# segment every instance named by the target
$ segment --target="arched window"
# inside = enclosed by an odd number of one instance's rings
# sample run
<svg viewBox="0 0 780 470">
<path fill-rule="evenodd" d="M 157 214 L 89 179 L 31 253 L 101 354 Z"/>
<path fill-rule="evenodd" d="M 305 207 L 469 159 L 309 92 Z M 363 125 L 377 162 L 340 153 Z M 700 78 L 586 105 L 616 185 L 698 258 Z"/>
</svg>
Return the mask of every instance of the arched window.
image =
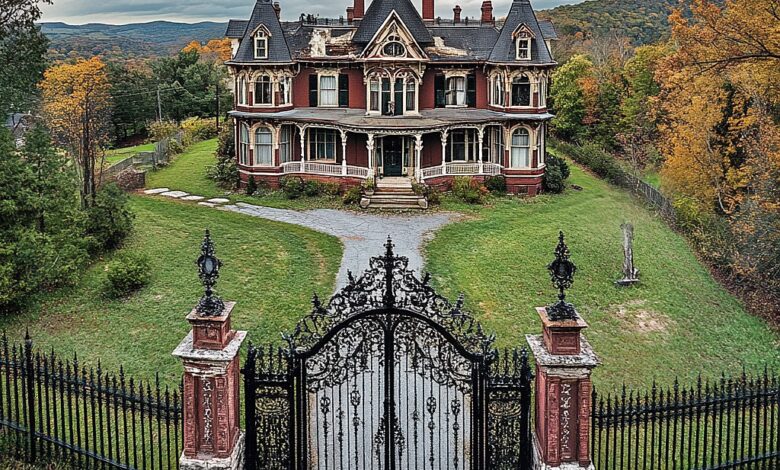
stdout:
<svg viewBox="0 0 780 470">
<path fill-rule="evenodd" d="M 524 128 L 519 128 L 512 133 L 510 168 L 530 168 L 531 164 L 530 155 L 530 135 L 528 130 Z"/>
<path fill-rule="evenodd" d="M 259 77 L 258 77 L 255 83 L 254 104 L 259 105 L 272 105 L 272 82 L 269 76 L 264 75 Z"/>
<path fill-rule="evenodd" d="M 247 85 L 245 76 L 240 76 L 238 80 L 238 84 L 237 97 L 239 105 L 247 105 Z"/>
<path fill-rule="evenodd" d="M 524 75 L 519 77 L 515 77 L 512 82 L 512 106 L 531 106 L 531 86 L 529 78 Z"/>
<path fill-rule="evenodd" d="M 499 106 L 504 106 L 505 95 L 504 90 L 505 89 L 504 78 L 502 75 L 494 75 L 492 81 L 492 91 L 491 96 L 492 100 L 491 104 Z"/>
<path fill-rule="evenodd" d="M 255 166 L 273 166 L 272 131 L 266 127 L 259 127 L 255 132 Z"/>
<path fill-rule="evenodd" d="M 391 57 L 403 57 L 406 53 L 406 49 L 403 44 L 397 41 L 393 41 L 386 43 L 383 49 L 383 55 Z"/>
<path fill-rule="evenodd" d="M 243 122 L 240 126 L 239 154 L 239 164 L 244 165 L 248 165 L 249 145 L 249 126 Z"/>
</svg>

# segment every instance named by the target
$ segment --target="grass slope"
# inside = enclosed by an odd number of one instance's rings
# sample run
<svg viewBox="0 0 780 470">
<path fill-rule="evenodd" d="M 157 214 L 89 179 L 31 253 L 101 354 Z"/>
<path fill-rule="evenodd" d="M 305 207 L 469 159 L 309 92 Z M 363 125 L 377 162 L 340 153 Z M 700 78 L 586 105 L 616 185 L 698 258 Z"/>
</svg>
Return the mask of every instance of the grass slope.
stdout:
<svg viewBox="0 0 780 470">
<path fill-rule="evenodd" d="M 182 366 L 169 354 L 190 329 L 184 317 L 194 306 L 202 292 L 194 265 L 205 228 L 210 228 L 217 243 L 217 254 L 225 262 L 217 289 L 224 299 L 238 301 L 233 316 L 234 328 L 250 330 L 250 339 L 256 342 L 280 341 L 279 332 L 291 330 L 300 316 L 309 311 L 312 292 L 316 291 L 327 296 L 333 291 L 341 254 L 340 242 L 332 237 L 298 227 L 182 203 L 134 196 L 131 207 L 136 214 L 136 231 L 123 250 L 147 255 L 153 265 L 151 284 L 126 300 L 107 300 L 100 294 L 106 261 L 99 261 L 89 268 L 78 285 L 42 296 L 23 313 L 0 317 L 0 329 L 6 329 L 11 339 L 20 341 L 27 326 L 38 347 L 51 348 L 64 355 L 77 353 L 83 362 L 95 365 L 99 359 L 108 370 L 117 370 L 121 363 L 132 377 L 151 378 L 158 371 L 167 382 L 179 381 Z"/>
<path fill-rule="evenodd" d="M 723 371 L 735 373 L 743 366 L 754 370 L 765 366 L 780 368 L 779 338 L 764 322 L 748 314 L 736 299 L 719 286 L 692 253 L 685 241 L 625 193 L 612 187 L 573 166 L 571 182 L 584 187 L 582 192 L 569 191 L 559 196 L 543 196 L 529 200 L 502 200 L 490 209 L 473 211 L 473 220 L 444 227 L 426 247 L 428 267 L 441 291 L 452 299 L 460 292 L 466 293 L 466 303 L 488 329 L 497 333 L 499 346 L 524 344 L 524 334 L 540 332 L 540 321 L 533 307 L 549 304 L 555 296 L 545 267 L 552 259 L 559 229 L 564 230 L 578 270 L 570 297 L 590 326 L 586 334 L 604 363 L 594 375 L 595 384 L 603 388 L 616 387 L 623 383 L 630 385 L 647 385 L 654 378 L 670 382 L 675 375 L 691 380 L 698 372 L 712 376 Z M 635 260 L 641 272 L 642 284 L 631 288 L 618 288 L 612 282 L 621 277 L 622 253 L 620 223 L 631 220 L 635 226 Z"/>
<path fill-rule="evenodd" d="M 153 151 L 155 146 L 154 142 L 135 146 L 109 150 L 106 154 L 105 161 L 109 166 L 134 155 L 140 152 Z"/>
</svg>

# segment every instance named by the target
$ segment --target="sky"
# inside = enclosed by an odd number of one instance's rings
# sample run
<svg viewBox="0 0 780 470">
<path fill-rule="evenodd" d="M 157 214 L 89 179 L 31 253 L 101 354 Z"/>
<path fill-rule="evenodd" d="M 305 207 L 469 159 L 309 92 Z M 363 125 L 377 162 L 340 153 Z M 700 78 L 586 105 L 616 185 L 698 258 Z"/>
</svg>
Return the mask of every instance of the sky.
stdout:
<svg viewBox="0 0 780 470">
<path fill-rule="evenodd" d="M 49 22 L 61 21 L 72 24 L 96 23 L 122 24 L 163 20 L 182 22 L 218 21 L 222 22 L 232 18 L 246 19 L 250 16 L 255 0 L 73 0 L 54 0 L 54 5 L 44 5 L 42 21 Z M 338 17 L 345 14 L 345 7 L 352 4 L 352 0 L 329 1 L 325 0 L 279 0 L 282 10 L 282 17 L 286 20 L 296 20 L 301 13 L 310 13 L 328 17 Z M 481 0 L 435 0 L 437 16 L 448 17 L 452 15 L 452 9 L 457 2 L 463 9 L 463 16 L 475 17 L 480 15 Z M 540 10 L 564 4 L 579 3 L 583 0 L 531 0 L 535 9 Z M 494 16 L 504 16 L 508 11 L 511 0 L 493 0 Z M 419 9 L 421 0 L 412 0 Z M 371 0 L 366 0 L 367 7 Z"/>
</svg>

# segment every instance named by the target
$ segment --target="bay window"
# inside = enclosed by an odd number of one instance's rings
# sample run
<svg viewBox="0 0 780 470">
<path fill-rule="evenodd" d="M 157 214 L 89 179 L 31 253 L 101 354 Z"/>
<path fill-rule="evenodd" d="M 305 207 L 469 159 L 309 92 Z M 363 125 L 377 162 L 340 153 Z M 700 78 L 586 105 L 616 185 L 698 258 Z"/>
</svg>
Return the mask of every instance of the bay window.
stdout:
<svg viewBox="0 0 780 470">
<path fill-rule="evenodd" d="M 283 125 L 281 128 L 279 146 L 279 150 L 280 164 L 292 161 L 292 147 L 294 132 L 293 126 L 287 125 Z"/>
<path fill-rule="evenodd" d="M 239 105 L 247 105 L 247 83 L 246 78 L 242 76 L 238 80 L 238 84 L 237 97 Z"/>
<path fill-rule="evenodd" d="M 515 77 L 512 82 L 512 106 L 516 106 L 527 107 L 531 106 L 531 86 L 529 78 L 524 75 L 519 77 Z"/>
<path fill-rule="evenodd" d="M 337 131 L 330 129 L 323 129 L 315 128 L 309 130 L 309 160 L 328 160 L 335 161 L 337 154 Z"/>
<path fill-rule="evenodd" d="M 405 101 L 406 99 L 405 110 L 408 111 L 416 111 L 416 81 L 406 81 L 406 92 Z"/>
<path fill-rule="evenodd" d="M 319 106 L 338 106 L 338 96 L 337 77 L 334 75 L 324 75 L 319 77 Z"/>
<path fill-rule="evenodd" d="M 262 75 L 255 82 L 254 105 L 273 105 L 272 96 L 273 96 L 272 89 L 272 82 L 270 76 Z"/>
<path fill-rule="evenodd" d="M 454 162 L 476 161 L 478 156 L 478 138 L 476 129 L 457 129 L 450 132 L 448 142 L 447 140 L 446 155 L 447 161 Z"/>
<path fill-rule="evenodd" d="M 511 143 L 511 151 L 510 168 L 531 168 L 530 151 L 530 135 L 528 130 L 524 128 L 519 128 L 513 132 Z"/>
<path fill-rule="evenodd" d="M 254 164 L 256 166 L 273 166 L 273 157 L 272 134 L 271 130 L 266 127 L 259 127 L 255 133 L 255 141 Z"/>
<path fill-rule="evenodd" d="M 380 86 L 379 81 L 375 80 L 371 80 L 369 83 L 369 111 L 380 111 L 379 103 L 380 99 Z"/>
<path fill-rule="evenodd" d="M 244 123 L 240 124 L 239 139 L 239 164 L 244 165 L 249 165 L 249 126 Z"/>
<path fill-rule="evenodd" d="M 284 105 L 291 104 L 291 77 L 283 77 L 279 82 L 279 97 L 280 101 L 279 105 Z"/>
<path fill-rule="evenodd" d="M 491 104 L 498 106 L 504 106 L 505 96 L 504 88 L 505 88 L 503 76 L 499 75 L 495 75 L 492 80 L 491 95 Z"/>
</svg>

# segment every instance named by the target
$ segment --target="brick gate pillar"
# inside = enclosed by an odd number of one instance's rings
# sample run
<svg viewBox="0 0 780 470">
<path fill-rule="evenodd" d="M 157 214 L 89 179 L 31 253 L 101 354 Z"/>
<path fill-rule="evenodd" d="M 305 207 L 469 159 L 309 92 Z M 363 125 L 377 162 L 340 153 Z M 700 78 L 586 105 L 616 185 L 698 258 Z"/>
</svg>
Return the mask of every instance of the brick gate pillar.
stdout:
<svg viewBox="0 0 780 470">
<path fill-rule="evenodd" d="M 244 435 L 239 428 L 240 418 L 239 387 L 239 351 L 247 332 L 231 330 L 230 317 L 235 302 L 226 302 L 221 316 L 200 316 L 195 309 L 186 317 L 193 329 L 172 353 L 184 364 L 183 418 L 184 448 L 180 461 L 180 469 L 185 470 L 234 470 L 243 468 Z"/>
<path fill-rule="evenodd" d="M 551 320 L 545 308 L 536 308 L 543 325 L 543 335 L 526 335 L 536 363 L 534 446 L 536 470 L 569 470 L 594 469 L 590 457 L 590 420 L 592 387 L 591 372 L 600 362 L 581 331 L 588 326 L 577 314 L 575 319 Z"/>
</svg>

